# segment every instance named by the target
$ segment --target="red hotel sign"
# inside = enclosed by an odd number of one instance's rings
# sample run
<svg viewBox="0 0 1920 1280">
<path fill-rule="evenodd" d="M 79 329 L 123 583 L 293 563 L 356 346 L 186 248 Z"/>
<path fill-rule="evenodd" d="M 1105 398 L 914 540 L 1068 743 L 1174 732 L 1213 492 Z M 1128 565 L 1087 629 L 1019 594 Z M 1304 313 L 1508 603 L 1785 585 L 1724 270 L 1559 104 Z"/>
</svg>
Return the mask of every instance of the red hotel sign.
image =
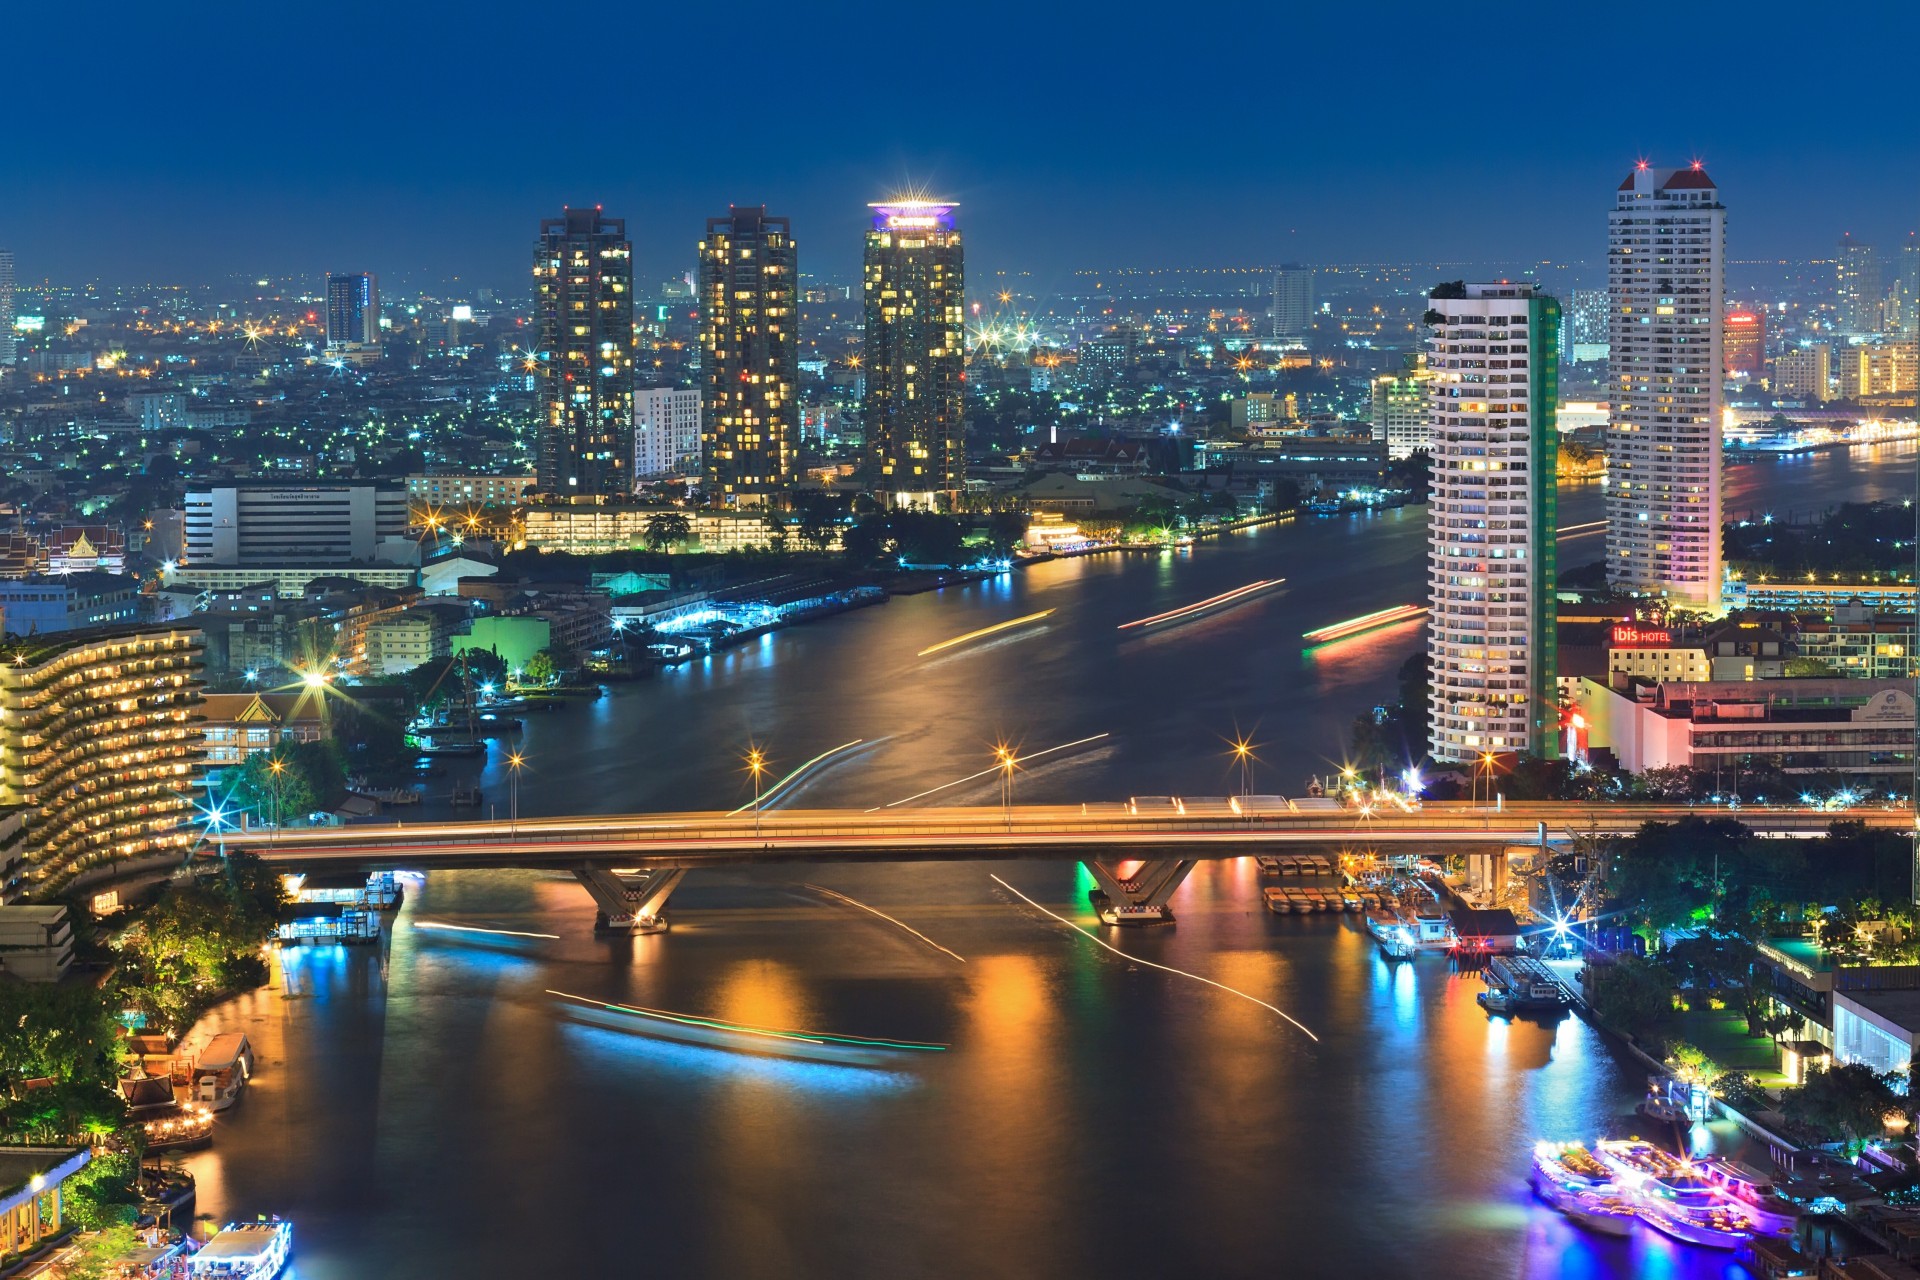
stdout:
<svg viewBox="0 0 1920 1280">
<path fill-rule="evenodd" d="M 1644 629 L 1629 625 L 1617 625 L 1612 628 L 1611 637 L 1613 645 L 1627 647 L 1654 647 L 1669 646 L 1673 643 L 1670 631 L 1662 629 Z"/>
</svg>

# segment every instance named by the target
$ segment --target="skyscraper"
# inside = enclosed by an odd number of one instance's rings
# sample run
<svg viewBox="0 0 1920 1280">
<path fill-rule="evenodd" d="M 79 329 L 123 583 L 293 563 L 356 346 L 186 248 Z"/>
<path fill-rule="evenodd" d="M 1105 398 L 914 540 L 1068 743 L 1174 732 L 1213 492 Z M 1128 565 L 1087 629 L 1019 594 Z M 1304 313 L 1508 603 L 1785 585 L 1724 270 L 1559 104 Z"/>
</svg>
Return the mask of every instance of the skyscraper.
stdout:
<svg viewBox="0 0 1920 1280">
<path fill-rule="evenodd" d="M 1551 758 L 1556 745 L 1556 501 L 1559 304 L 1525 284 L 1453 284 L 1436 287 L 1430 297 L 1427 373 L 1432 482 L 1429 516 L 1430 754 L 1438 761 L 1473 761 L 1484 753 L 1526 752 Z"/>
<path fill-rule="evenodd" d="M 1269 310 L 1273 337 L 1278 338 L 1303 338 L 1310 334 L 1314 301 L 1314 272 L 1312 268 L 1295 263 L 1283 265 L 1274 275 L 1272 283 L 1272 299 Z"/>
<path fill-rule="evenodd" d="M 379 341 L 379 307 L 377 277 L 370 273 L 330 274 L 327 283 L 327 347 L 331 350 L 372 345 Z"/>
<path fill-rule="evenodd" d="M 1884 319 L 1885 297 L 1879 260 L 1874 246 L 1861 242 L 1848 233 L 1843 236 L 1839 245 L 1836 266 L 1836 304 L 1839 326 L 1843 331 L 1858 334 L 1880 333 Z"/>
<path fill-rule="evenodd" d="M 1653 169 L 1643 162 L 1620 184 L 1609 220 L 1609 346 L 1611 417 L 1608 425 L 1607 570 L 1610 583 L 1637 594 L 1665 596 L 1677 605 L 1718 613 L 1722 569 L 1720 472 L 1723 348 L 1725 211 L 1714 184 L 1699 164 L 1683 169 Z"/>
<path fill-rule="evenodd" d="M 728 216 L 708 219 L 706 236 L 698 245 L 701 364 L 701 439 L 707 500 L 729 506 L 762 505 L 781 498 L 792 486 L 798 434 L 798 368 L 797 254 L 788 219 L 768 216 L 765 206 L 732 206 Z"/>
<path fill-rule="evenodd" d="M 862 411 L 869 485 L 892 505 L 933 505 L 941 494 L 950 502 L 964 479 L 964 268 L 961 235 L 954 225 L 952 202 L 911 199 L 872 205 L 873 217 L 865 239 L 864 271 L 866 388 Z"/>
<path fill-rule="evenodd" d="M 551 496 L 625 496 L 632 492 L 633 434 L 633 345 L 632 250 L 623 219 L 609 218 L 598 207 L 567 210 L 562 218 L 543 220 L 533 268 L 535 284 L 535 374 L 543 415 L 536 465 L 537 492 Z"/>
<path fill-rule="evenodd" d="M 16 362 L 17 352 L 14 328 L 15 318 L 15 279 L 13 254 L 11 250 L 0 249 L 0 367 L 12 366 Z"/>
</svg>

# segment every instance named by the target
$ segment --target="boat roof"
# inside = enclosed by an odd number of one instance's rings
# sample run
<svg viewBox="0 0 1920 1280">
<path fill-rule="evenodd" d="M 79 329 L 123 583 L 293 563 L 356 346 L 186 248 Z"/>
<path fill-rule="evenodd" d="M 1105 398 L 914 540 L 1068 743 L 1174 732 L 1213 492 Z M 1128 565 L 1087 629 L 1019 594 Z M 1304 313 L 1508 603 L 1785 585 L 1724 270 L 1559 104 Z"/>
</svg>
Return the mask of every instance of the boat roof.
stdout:
<svg viewBox="0 0 1920 1280">
<path fill-rule="evenodd" d="M 254 1223 L 228 1226 L 215 1236 L 195 1255 L 196 1259 L 234 1259 L 254 1257 L 270 1246 L 275 1236 L 290 1225 L 285 1223 Z"/>
</svg>

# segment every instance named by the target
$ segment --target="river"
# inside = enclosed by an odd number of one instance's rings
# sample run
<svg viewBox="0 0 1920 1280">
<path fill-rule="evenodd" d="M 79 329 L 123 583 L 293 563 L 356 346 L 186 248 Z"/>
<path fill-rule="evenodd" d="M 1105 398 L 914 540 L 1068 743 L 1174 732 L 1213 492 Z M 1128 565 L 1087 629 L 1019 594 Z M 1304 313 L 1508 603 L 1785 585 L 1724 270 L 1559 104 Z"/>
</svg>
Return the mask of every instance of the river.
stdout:
<svg viewBox="0 0 1920 1280">
<path fill-rule="evenodd" d="M 1391 967 L 1347 921 L 1265 914 L 1250 862 L 1203 864 L 1177 896 L 1178 925 L 1115 938 L 1123 952 L 1216 980 L 1298 1018 L 1317 1041 L 1251 1000 L 1108 953 L 993 882 L 995 874 L 1053 911 L 1086 923 L 1084 873 L 1065 863 L 769 868 L 697 873 L 675 894 L 669 935 L 595 940 L 588 897 L 566 877 L 530 872 L 438 874 L 416 885 L 381 948 L 284 951 L 271 987 L 222 1007 L 206 1026 L 246 1028 L 262 1057 L 254 1088 L 220 1121 L 215 1148 L 190 1157 L 204 1214 L 294 1217 L 301 1280 L 393 1276 L 1095 1276 L 1735 1274 L 1730 1264 L 1641 1232 L 1631 1242 L 1595 1241 L 1529 1199 L 1522 1180 L 1534 1139 L 1587 1137 L 1631 1106 L 1645 1075 L 1578 1019 L 1491 1021 L 1472 1000 L 1479 983 L 1434 957 Z M 1260 744 L 1255 789 L 1296 793 L 1307 774 L 1337 767 L 1353 715 L 1389 694 L 1419 625 L 1307 650 L 1302 631 L 1423 596 L 1423 509 L 1266 527 L 1175 555 L 1083 558 L 809 624 L 528 723 L 519 804 L 526 815 L 732 806 L 752 798 L 740 757 L 751 741 L 770 753 L 774 777 L 852 738 L 874 744 L 808 776 L 796 805 L 882 805 L 986 767 L 998 741 L 1029 752 L 1105 732 L 1102 742 L 1037 761 L 1015 783 L 1020 800 L 1120 799 L 1132 794 L 1228 794 L 1238 782 L 1225 742 L 1238 732 Z M 773 1026 L 942 1042 L 951 1049 L 881 1066 L 780 1060 L 576 1024 L 551 991 Z M 1730 468 L 1727 509 L 1805 513 L 1833 500 L 1911 493 L 1911 445 Z M 1282 590 L 1162 634 L 1122 641 L 1117 624 L 1267 577 L 1286 577 Z M 920 650 L 975 628 L 1051 608 L 1046 619 L 922 659 Z M 1563 527 L 1600 518 L 1598 489 L 1563 493 Z M 553 938 L 416 930 L 423 921 L 551 934 Z M 955 802 L 993 802 L 992 777 L 940 793 Z M 1574 534 L 1562 565 L 1598 558 L 1599 537 Z M 942 948 L 826 893 L 824 887 L 886 912 Z M 497 765 L 481 782 L 504 817 L 508 787 Z"/>
</svg>

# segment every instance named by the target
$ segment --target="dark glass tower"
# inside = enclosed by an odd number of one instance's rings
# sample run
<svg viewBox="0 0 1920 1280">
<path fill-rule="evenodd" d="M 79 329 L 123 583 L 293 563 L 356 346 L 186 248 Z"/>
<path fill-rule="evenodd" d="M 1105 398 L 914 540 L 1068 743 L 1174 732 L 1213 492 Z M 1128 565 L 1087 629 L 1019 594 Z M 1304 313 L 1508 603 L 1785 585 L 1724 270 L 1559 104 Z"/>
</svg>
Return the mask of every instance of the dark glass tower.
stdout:
<svg viewBox="0 0 1920 1280">
<path fill-rule="evenodd" d="M 370 273 L 330 274 L 327 283 L 327 344 L 329 348 L 364 346 L 379 342 L 379 311 L 377 278 Z"/>
<path fill-rule="evenodd" d="M 604 217 L 598 206 L 590 209 L 568 209 L 562 218 L 543 220 L 534 262 L 536 379 L 543 413 L 536 467 L 537 492 L 550 496 L 625 496 L 632 492 L 633 432 L 633 368 L 632 250 L 622 219 Z"/>
<path fill-rule="evenodd" d="M 708 219 L 706 236 L 699 244 L 699 296 L 702 369 L 702 436 L 707 500 L 729 506 L 763 505 L 779 500 L 792 486 L 797 429 L 798 358 L 796 248 L 787 219 L 767 216 L 765 206 L 731 206 L 729 216 Z"/>
<path fill-rule="evenodd" d="M 866 389 L 863 410 L 868 485 L 892 506 L 951 505 L 964 479 L 964 272 L 961 234 L 954 225 L 952 202 L 904 200 L 872 205 L 872 225 L 866 234 L 864 276 Z"/>
</svg>

